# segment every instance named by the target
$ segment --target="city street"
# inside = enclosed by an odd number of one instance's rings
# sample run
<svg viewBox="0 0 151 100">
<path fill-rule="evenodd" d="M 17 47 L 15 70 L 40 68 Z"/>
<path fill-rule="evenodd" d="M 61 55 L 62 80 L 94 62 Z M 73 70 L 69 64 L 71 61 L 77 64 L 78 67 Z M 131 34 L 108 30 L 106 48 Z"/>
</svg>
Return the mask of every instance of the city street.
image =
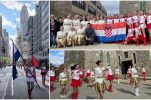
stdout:
<svg viewBox="0 0 151 100">
<path fill-rule="evenodd" d="M 24 70 L 17 67 L 18 74 L 18 78 L 14 80 L 14 82 L 12 85 L 12 68 L 10 66 L 6 66 L 8 67 L 2 69 L 1 71 L 0 69 L 0 99 L 28 99 L 27 85 Z M 47 78 L 46 86 L 43 86 L 41 81 L 41 77 L 40 74 L 37 73 L 39 71 L 36 71 L 37 74 L 37 80 L 41 88 L 39 89 L 37 85 L 36 86 L 36 82 L 32 93 L 32 98 L 35 99 L 48 99 L 49 97 L 49 90 L 48 92 L 49 88 L 48 80 Z M 13 90 L 12 88 L 13 86 Z"/>
<path fill-rule="evenodd" d="M 113 92 L 111 93 L 107 91 L 105 93 L 105 97 L 103 98 L 108 99 L 147 99 L 151 98 L 151 80 L 147 80 L 145 84 L 142 80 L 140 84 L 140 88 L 139 90 L 140 96 L 134 96 L 134 90 L 133 86 L 129 85 L 129 84 L 128 80 L 121 80 L 121 83 L 118 85 L 116 81 L 117 80 L 114 80 L 113 87 Z M 79 94 L 78 99 L 97 99 L 97 96 L 95 91 L 93 87 L 87 87 L 87 84 L 83 82 L 82 86 L 79 90 L 80 93 Z M 58 82 L 56 83 L 55 84 L 55 88 L 54 92 L 51 93 L 50 96 L 51 99 L 60 99 L 60 94 L 59 96 L 60 90 L 60 86 Z M 67 89 L 67 94 L 65 98 L 62 99 L 68 99 L 70 98 L 71 100 L 72 86 L 71 88 L 68 84 Z M 108 87 L 108 82 L 106 82 L 107 84 L 107 89 Z"/>
<path fill-rule="evenodd" d="M 100 43 L 101 44 L 97 44 L 85 46 L 84 45 L 82 46 L 71 47 L 61 48 L 56 48 L 59 49 L 71 50 L 69 49 L 73 50 L 74 48 L 74 50 L 85 49 L 92 49 L 96 50 L 97 49 L 106 49 L 110 50 L 108 49 L 117 50 L 123 49 L 130 50 L 135 50 L 133 49 L 144 50 L 151 49 L 151 45 L 147 44 L 149 45 L 145 46 L 142 44 L 141 44 L 138 46 L 134 45 L 136 44 L 128 45 L 121 45 L 120 43 L 118 44 L 115 43 L 111 44 L 113 43 L 108 43 L 104 44 Z"/>
</svg>

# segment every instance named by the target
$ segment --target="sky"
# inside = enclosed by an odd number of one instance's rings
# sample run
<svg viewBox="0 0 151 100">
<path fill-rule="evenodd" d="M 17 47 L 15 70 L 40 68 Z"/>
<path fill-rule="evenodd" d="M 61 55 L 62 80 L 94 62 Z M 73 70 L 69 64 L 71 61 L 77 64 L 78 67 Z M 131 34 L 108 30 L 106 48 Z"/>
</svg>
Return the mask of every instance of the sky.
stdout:
<svg viewBox="0 0 151 100">
<path fill-rule="evenodd" d="M 108 0 L 104 1 L 101 0 L 102 5 L 104 6 L 107 11 L 108 15 L 113 14 L 119 14 L 119 0 L 111 0 L 113 1 Z"/>
<path fill-rule="evenodd" d="M 51 62 L 53 64 L 58 66 L 59 65 L 64 63 L 64 51 L 62 50 L 50 50 L 49 53 L 49 62 Z"/>
</svg>

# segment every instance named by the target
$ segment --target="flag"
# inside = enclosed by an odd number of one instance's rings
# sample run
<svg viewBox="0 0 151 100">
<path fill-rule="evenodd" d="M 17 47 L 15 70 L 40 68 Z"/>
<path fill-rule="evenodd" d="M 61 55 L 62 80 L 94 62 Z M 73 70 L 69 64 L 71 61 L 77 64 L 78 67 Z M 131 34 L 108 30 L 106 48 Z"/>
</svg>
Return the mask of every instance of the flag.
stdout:
<svg viewBox="0 0 151 100">
<path fill-rule="evenodd" d="M 37 69 L 39 67 L 39 63 L 37 59 L 32 55 L 32 63 Z"/>
<path fill-rule="evenodd" d="M 16 67 L 16 63 L 21 55 L 19 51 L 15 45 L 15 44 L 12 45 L 14 46 L 13 49 L 14 49 L 13 52 L 13 62 L 12 75 L 14 81 L 17 77 L 18 73 Z M 14 54 L 14 52 L 15 52 L 15 53 Z"/>
<path fill-rule="evenodd" d="M 122 23 L 107 24 L 92 24 L 92 29 L 93 27 L 96 33 L 96 38 L 98 42 L 114 42 L 118 41 L 125 40 L 126 36 L 126 23 L 124 22 L 120 22 Z"/>
</svg>

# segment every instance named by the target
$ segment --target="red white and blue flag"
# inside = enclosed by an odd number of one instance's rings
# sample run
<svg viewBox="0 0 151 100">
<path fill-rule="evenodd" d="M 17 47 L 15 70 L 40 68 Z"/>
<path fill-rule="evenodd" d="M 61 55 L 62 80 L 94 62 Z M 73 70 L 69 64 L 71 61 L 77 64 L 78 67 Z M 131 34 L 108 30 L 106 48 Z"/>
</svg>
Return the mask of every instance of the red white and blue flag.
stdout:
<svg viewBox="0 0 151 100">
<path fill-rule="evenodd" d="M 125 40 L 126 36 L 126 23 L 124 22 L 120 22 L 122 23 L 107 24 L 92 24 L 92 28 L 94 28 L 96 33 L 96 38 L 98 42 L 114 42 L 118 41 Z"/>
</svg>

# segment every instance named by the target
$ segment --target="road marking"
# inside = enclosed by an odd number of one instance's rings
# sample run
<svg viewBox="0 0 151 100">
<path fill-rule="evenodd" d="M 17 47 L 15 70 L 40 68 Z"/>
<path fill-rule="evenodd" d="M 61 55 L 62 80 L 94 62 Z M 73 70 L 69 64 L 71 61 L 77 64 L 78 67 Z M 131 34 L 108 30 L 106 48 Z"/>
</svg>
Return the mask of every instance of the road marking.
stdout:
<svg viewBox="0 0 151 100">
<path fill-rule="evenodd" d="M 11 90 L 12 88 L 11 95 L 12 96 L 14 96 L 14 82 L 12 77 L 11 86 Z"/>
<path fill-rule="evenodd" d="M 5 98 L 7 89 L 8 88 L 9 78 L 6 84 L 6 86 L 3 97 L 1 98 L 4 99 Z"/>
</svg>

